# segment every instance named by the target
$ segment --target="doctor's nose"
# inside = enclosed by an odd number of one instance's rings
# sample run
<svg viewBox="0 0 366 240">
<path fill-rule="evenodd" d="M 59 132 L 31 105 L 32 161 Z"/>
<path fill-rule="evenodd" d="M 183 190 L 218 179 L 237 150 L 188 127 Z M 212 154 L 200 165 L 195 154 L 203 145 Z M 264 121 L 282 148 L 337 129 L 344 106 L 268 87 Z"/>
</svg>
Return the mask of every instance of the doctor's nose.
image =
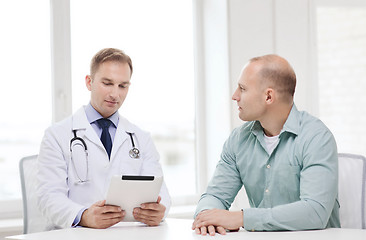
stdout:
<svg viewBox="0 0 366 240">
<path fill-rule="evenodd" d="M 116 86 L 118 87 L 114 87 L 110 90 L 109 94 L 112 99 L 113 97 L 113 99 L 118 97 L 118 88 L 120 87 Z"/>
</svg>

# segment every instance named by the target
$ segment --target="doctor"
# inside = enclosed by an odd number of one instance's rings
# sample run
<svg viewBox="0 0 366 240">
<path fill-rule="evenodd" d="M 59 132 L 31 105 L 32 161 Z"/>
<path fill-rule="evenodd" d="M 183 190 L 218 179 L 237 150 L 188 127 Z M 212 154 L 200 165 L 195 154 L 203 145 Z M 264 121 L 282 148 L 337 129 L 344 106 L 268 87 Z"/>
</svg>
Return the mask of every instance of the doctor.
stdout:
<svg viewBox="0 0 366 240">
<path fill-rule="evenodd" d="M 42 142 L 38 159 L 38 204 L 42 213 L 50 223 L 46 229 L 63 228 L 74 226 L 82 226 L 94 228 L 107 228 L 123 220 L 125 213 L 119 206 L 105 205 L 105 195 L 112 175 L 149 175 L 162 176 L 163 172 L 159 160 L 159 155 L 149 134 L 143 131 L 123 117 L 118 112 L 128 93 L 133 68 L 131 60 L 123 51 L 117 49 L 109 48 L 100 50 L 91 60 L 90 74 L 85 77 L 86 86 L 91 93 L 90 103 L 82 107 L 73 115 L 47 129 Z M 135 208 L 133 213 L 136 220 L 151 226 L 157 226 L 167 214 L 170 207 L 170 198 L 165 183 L 163 183 L 157 202 L 142 204 L 140 208 Z"/>
</svg>

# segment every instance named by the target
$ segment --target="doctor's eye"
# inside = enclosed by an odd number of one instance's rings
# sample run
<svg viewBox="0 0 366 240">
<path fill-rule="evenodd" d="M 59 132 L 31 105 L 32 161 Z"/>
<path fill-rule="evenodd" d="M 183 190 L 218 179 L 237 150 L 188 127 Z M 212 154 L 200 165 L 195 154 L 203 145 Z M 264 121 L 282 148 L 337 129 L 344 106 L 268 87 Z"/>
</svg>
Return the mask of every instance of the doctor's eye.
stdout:
<svg viewBox="0 0 366 240">
<path fill-rule="evenodd" d="M 122 84 L 118 86 L 121 88 L 128 88 L 130 84 Z"/>
</svg>

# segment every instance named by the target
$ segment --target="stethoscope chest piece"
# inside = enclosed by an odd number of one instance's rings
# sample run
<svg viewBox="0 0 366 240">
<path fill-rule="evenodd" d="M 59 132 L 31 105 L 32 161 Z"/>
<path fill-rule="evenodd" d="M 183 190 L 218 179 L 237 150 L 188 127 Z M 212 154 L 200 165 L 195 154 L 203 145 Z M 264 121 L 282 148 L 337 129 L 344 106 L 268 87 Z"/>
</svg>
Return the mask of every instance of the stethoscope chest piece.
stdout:
<svg viewBox="0 0 366 240">
<path fill-rule="evenodd" d="M 139 149 L 138 149 L 135 147 L 134 147 L 129 151 L 129 155 L 130 157 L 135 159 L 139 159 L 140 155 L 140 153 Z"/>
<path fill-rule="evenodd" d="M 129 152 L 129 156 L 134 159 L 139 159 L 140 157 L 140 150 L 137 148 L 136 148 L 132 135 L 132 133 L 128 132 L 127 132 L 129 134 L 131 141 L 132 145 L 132 149 Z"/>
</svg>

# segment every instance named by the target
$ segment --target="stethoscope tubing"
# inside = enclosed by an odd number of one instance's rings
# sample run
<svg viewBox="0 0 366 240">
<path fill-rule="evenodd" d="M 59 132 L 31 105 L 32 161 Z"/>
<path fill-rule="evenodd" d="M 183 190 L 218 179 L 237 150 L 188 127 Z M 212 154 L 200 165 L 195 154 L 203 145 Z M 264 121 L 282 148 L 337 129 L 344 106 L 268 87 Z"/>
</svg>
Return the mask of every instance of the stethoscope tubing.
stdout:
<svg viewBox="0 0 366 240">
<path fill-rule="evenodd" d="M 88 148 L 86 142 L 82 138 L 77 136 L 77 130 L 72 130 L 74 136 L 70 141 L 70 145 L 71 161 L 77 178 L 80 179 L 74 184 L 83 184 L 89 181 L 88 177 L 89 175 L 89 171 L 88 152 Z M 73 160 L 72 147 L 75 145 L 79 145 L 83 146 L 86 157 L 86 165 L 87 163 L 86 170 L 86 177 L 84 181 L 79 175 L 75 165 L 74 158 Z M 132 134 L 134 133 L 126 132 L 129 134 L 131 141 L 132 145 L 132 149 L 129 152 L 129 156 L 134 159 L 139 159 L 140 157 L 140 151 L 135 145 Z M 82 143 L 76 143 L 73 145 L 74 140 L 75 141 L 79 141 Z"/>
</svg>

